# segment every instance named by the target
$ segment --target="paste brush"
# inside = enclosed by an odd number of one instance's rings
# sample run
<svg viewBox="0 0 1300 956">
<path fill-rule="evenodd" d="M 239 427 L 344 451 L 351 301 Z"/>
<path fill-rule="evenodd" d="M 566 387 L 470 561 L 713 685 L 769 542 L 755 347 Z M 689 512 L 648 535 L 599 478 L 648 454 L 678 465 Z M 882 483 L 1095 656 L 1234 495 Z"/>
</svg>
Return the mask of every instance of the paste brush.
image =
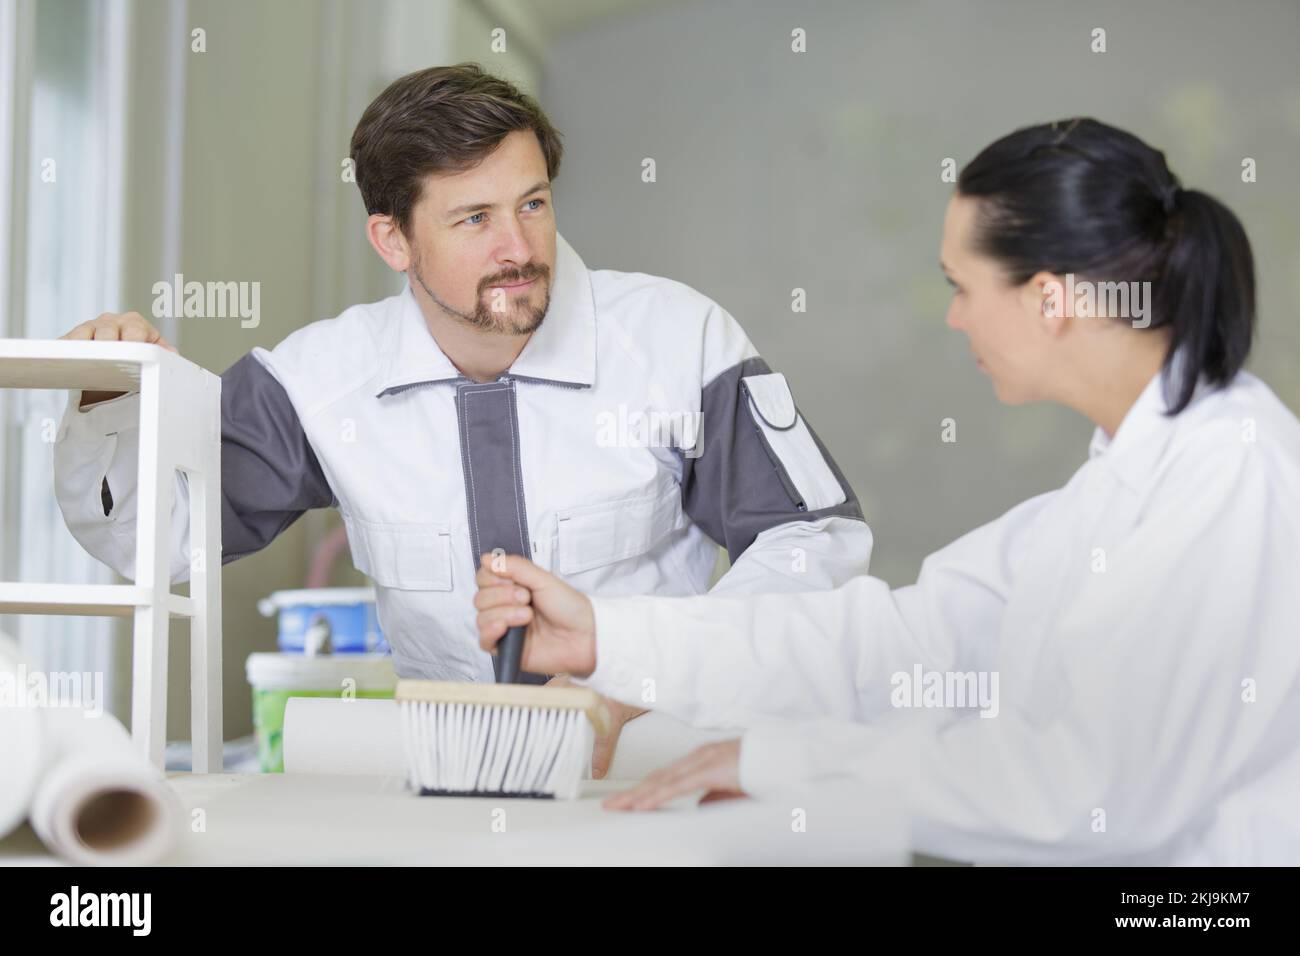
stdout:
<svg viewBox="0 0 1300 956">
<path fill-rule="evenodd" d="M 574 799 L 589 767 L 595 736 L 606 733 L 612 718 L 598 693 L 585 688 L 517 684 L 525 627 L 511 627 L 499 645 L 501 682 L 493 684 L 402 679 L 397 684 L 395 695 L 401 713 L 403 740 L 411 786 L 421 795 L 517 797 Z"/>
</svg>

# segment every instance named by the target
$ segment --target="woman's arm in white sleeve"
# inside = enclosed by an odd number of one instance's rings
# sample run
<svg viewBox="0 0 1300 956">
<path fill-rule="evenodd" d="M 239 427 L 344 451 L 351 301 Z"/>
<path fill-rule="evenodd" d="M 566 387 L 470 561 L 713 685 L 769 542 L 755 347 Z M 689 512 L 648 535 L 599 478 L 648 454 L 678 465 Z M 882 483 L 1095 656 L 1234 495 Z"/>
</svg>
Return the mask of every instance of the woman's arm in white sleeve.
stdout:
<svg viewBox="0 0 1300 956">
<path fill-rule="evenodd" d="M 1044 495 L 1025 503 L 926 559 L 917 584 L 892 591 L 884 581 L 863 574 L 830 591 L 734 596 L 594 598 L 598 667 L 584 683 L 624 703 L 664 711 L 701 727 L 743 727 L 764 716 L 801 717 L 828 715 L 858 721 L 888 709 L 890 675 L 919 663 L 929 669 L 951 669 L 991 654 L 1017 558 L 1038 514 L 1052 496 Z"/>
</svg>

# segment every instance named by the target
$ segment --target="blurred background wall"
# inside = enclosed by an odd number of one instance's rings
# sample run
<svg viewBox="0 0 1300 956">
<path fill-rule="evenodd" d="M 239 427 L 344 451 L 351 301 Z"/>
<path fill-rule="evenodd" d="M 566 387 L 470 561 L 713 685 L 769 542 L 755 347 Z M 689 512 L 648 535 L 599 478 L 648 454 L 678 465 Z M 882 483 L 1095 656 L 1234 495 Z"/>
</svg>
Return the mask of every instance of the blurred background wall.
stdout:
<svg viewBox="0 0 1300 956">
<path fill-rule="evenodd" d="M 962 165 L 987 143 L 1016 127 L 1083 113 L 1128 129 L 1164 151 L 1183 183 L 1216 194 L 1239 214 L 1254 242 L 1260 286 L 1260 338 L 1250 367 L 1300 413 L 1300 327 L 1290 309 L 1300 292 L 1300 182 L 1293 171 L 1300 148 L 1300 7 L 1292 2 L 1053 2 L 776 2 L 772 0 L 376 0 L 105 0 L 0 0 L 16 81 L 6 89 L 18 133 L 0 170 L 10 178 L 0 272 L 1 335 L 52 337 L 103 311 L 150 310 L 152 283 L 172 277 L 261 282 L 261 325 L 184 318 L 163 329 L 189 358 L 219 373 L 254 346 L 272 347 L 295 328 L 401 288 L 364 241 L 361 199 L 340 168 L 363 107 L 394 77 L 427 66 L 473 59 L 536 93 L 565 137 L 566 154 L 555 192 L 560 230 L 592 267 L 665 274 L 704 291 L 737 317 L 768 362 L 787 374 L 801 408 L 848 474 L 877 537 L 874 572 L 896 586 L 913 580 L 923 556 L 1028 496 L 1060 485 L 1083 461 L 1092 426 L 1062 408 L 1002 408 L 944 317 L 949 292 L 936 266 L 942 213 L 952 187 L 939 176 L 945 158 Z M 49 446 L 38 439 L 40 422 L 61 413 L 62 395 L 4 397 L 2 578 L 77 581 L 102 572 L 77 553 L 49 500 Z M 251 732 L 244 658 L 275 646 L 274 623 L 255 612 L 259 596 L 302 585 L 312 551 L 338 520 L 327 511 L 308 515 L 263 552 L 224 568 L 226 738 Z M 0 625 L 65 665 L 93 659 L 112 669 L 113 712 L 129 718 L 129 626 L 11 617 Z M 183 629 L 173 643 L 170 739 L 188 737 L 188 652 Z M 62 186 L 39 182 L 43 159 L 58 157 Z M 362 583 L 357 571 L 338 567 L 331 584 Z M 1256 160 L 1257 182 L 1242 182 L 1241 161 Z M 807 312 L 791 311 L 793 289 L 806 290 Z M 956 420 L 957 442 L 940 440 L 945 418 Z M 641 181 L 643 159 L 656 160 L 656 182 Z M 1094 29 L 1105 30 L 1105 52 L 1094 52 Z M 83 204 L 66 194 L 81 182 Z"/>
</svg>

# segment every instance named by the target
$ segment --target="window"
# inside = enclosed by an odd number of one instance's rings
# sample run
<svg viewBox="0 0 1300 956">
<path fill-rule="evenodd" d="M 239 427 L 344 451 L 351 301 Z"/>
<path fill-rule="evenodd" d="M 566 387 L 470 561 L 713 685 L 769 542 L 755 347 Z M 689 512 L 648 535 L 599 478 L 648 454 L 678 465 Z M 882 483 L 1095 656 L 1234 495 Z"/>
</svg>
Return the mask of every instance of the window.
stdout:
<svg viewBox="0 0 1300 956">
<path fill-rule="evenodd" d="M 0 88 L 0 214 L 0 221 L 10 225 L 0 270 L 1 334 L 8 337 L 51 338 L 115 305 L 120 297 L 127 6 L 119 0 L 0 0 Z M 111 582 L 113 573 L 86 554 L 66 529 L 53 492 L 52 439 L 66 402 L 66 392 L 7 390 L 0 395 L 0 526 L 3 530 L 0 577 L 10 581 Z M 50 616 L 0 617 L 0 628 L 19 639 L 33 666 L 43 670 L 104 671 L 106 699 L 113 700 L 112 619 Z"/>
</svg>

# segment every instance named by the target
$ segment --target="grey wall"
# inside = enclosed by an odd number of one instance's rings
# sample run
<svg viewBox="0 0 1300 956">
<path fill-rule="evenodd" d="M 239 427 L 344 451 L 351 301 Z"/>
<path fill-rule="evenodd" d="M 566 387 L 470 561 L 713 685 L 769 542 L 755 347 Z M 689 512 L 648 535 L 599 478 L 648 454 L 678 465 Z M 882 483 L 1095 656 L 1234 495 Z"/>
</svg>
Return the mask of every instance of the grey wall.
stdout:
<svg viewBox="0 0 1300 956">
<path fill-rule="evenodd" d="M 1300 186 L 1291 163 L 1300 142 L 1300 76 L 1295 66 L 1300 7 L 1290 2 L 1162 2 L 1077 4 L 1061 2 L 793 2 L 711 0 L 637 12 L 555 39 L 543 78 L 544 104 L 565 136 L 567 153 L 556 191 L 560 229 L 590 265 L 676 277 L 710 295 L 736 316 L 773 367 L 786 371 L 801 408 L 845 467 L 877 536 L 874 573 L 897 585 L 913 581 L 923 556 L 1030 495 L 1058 486 L 1084 461 L 1091 426 L 1073 413 L 1053 407 L 1003 408 L 970 359 L 965 337 L 944 326 L 948 292 L 937 266 L 942 213 L 952 188 L 938 177 L 944 156 L 963 164 L 990 141 L 1020 126 L 1082 113 L 1127 128 L 1162 150 L 1185 183 L 1219 196 L 1240 215 L 1255 245 L 1260 283 L 1261 336 L 1251 365 L 1293 409 L 1300 410 L 1300 333 L 1291 304 L 1300 292 Z M 1239 181 L 1243 156 L 1258 160 L 1258 183 Z M 1090 53 L 1091 28 L 1106 28 L 1108 52 Z M 808 312 L 791 314 L 793 287 L 807 289 Z M 642 158 L 656 159 L 658 182 L 640 182 Z M 957 443 L 940 442 L 940 421 L 957 420 Z M 807 53 L 791 53 L 791 30 L 806 30 Z"/>
</svg>

